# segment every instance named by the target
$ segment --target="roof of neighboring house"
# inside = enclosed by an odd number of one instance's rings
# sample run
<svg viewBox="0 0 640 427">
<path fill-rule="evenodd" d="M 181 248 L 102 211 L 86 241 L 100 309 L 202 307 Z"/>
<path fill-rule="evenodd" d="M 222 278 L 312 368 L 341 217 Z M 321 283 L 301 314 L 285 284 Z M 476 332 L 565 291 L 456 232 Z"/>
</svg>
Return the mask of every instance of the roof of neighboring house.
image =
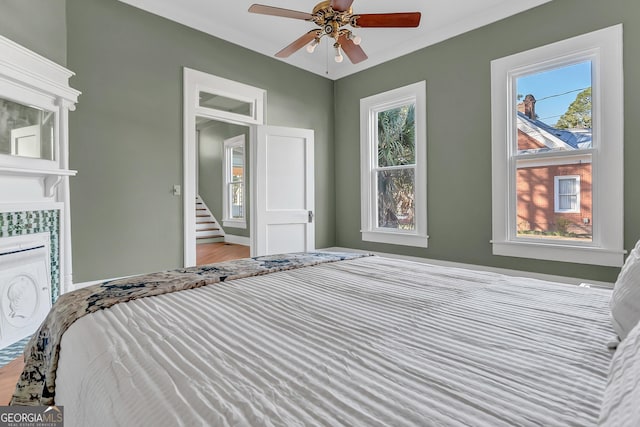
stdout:
<svg viewBox="0 0 640 427">
<path fill-rule="evenodd" d="M 528 151 L 564 150 L 592 148 L 592 129 L 561 129 L 555 128 L 539 120 L 532 119 L 523 113 L 518 111 L 517 116 L 517 126 L 519 130 L 543 144 L 546 148 L 537 149 Z"/>
</svg>

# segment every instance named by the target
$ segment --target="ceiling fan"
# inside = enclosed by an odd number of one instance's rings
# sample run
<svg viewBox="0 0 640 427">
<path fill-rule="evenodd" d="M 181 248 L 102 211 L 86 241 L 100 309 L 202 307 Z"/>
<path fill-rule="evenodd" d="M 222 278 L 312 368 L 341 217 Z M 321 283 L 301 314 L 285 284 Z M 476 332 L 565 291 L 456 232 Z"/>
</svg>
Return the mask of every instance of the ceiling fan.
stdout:
<svg viewBox="0 0 640 427">
<path fill-rule="evenodd" d="M 311 13 L 301 12 L 293 10 L 257 4 L 251 6 L 248 12 L 311 21 L 319 27 L 308 32 L 274 55 L 280 58 L 286 58 L 306 45 L 308 52 L 312 53 L 320 42 L 322 37 L 327 36 L 334 39 L 335 58 L 336 62 L 343 62 L 342 50 L 352 63 L 356 64 L 368 58 L 366 54 L 360 46 L 361 38 L 355 35 L 351 30 L 343 27 L 348 25 L 354 28 L 410 28 L 419 26 L 421 16 L 421 12 L 366 14 L 354 14 L 351 6 L 354 0 L 326 0 L 317 4 Z"/>
</svg>

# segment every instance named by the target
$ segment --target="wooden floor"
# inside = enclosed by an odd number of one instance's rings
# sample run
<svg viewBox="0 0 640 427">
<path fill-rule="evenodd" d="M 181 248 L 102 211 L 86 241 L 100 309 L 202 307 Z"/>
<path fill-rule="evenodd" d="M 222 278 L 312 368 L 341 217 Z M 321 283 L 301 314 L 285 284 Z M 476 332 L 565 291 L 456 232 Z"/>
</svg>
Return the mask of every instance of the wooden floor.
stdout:
<svg viewBox="0 0 640 427">
<path fill-rule="evenodd" d="M 250 255 L 250 250 L 249 246 L 239 245 L 220 242 L 221 243 L 202 243 L 196 245 L 196 249 L 197 265 L 201 265 L 224 261 L 249 257 Z"/>
<path fill-rule="evenodd" d="M 0 406 L 8 405 L 15 389 L 15 386 L 24 367 L 23 357 L 19 355 L 19 357 L 0 369 Z"/>
</svg>

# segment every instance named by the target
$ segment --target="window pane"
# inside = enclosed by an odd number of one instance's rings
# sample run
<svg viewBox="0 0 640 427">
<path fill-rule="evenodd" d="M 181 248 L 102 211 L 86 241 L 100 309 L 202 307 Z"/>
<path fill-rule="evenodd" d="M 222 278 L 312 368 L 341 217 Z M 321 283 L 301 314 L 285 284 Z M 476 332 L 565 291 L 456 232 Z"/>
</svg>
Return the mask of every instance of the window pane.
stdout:
<svg viewBox="0 0 640 427">
<path fill-rule="evenodd" d="M 240 182 L 244 180 L 244 148 L 240 147 L 236 147 L 232 149 L 232 182 Z"/>
<path fill-rule="evenodd" d="M 516 79 L 516 92 L 517 150 L 518 154 L 528 154 L 553 151 L 567 151 L 592 148 L 592 101 L 591 60 L 581 63 L 565 66 L 544 72 L 534 73 Z"/>
<path fill-rule="evenodd" d="M 574 178 L 570 178 L 566 179 L 559 179 L 559 194 L 562 195 L 572 195 L 576 194 L 577 180 Z"/>
<path fill-rule="evenodd" d="M 382 167 L 413 164 L 415 163 L 415 108 L 414 104 L 408 104 L 403 106 L 383 111 L 377 113 L 377 136 L 378 166 Z"/>
<path fill-rule="evenodd" d="M 559 198 L 559 208 L 562 210 L 576 210 L 577 208 L 577 196 L 571 195 L 560 195 Z"/>
<path fill-rule="evenodd" d="M 244 218 L 243 195 L 243 183 L 231 183 L 230 186 L 231 210 L 231 218 L 233 219 Z"/>
<path fill-rule="evenodd" d="M 415 171 L 412 167 L 411 169 L 400 169 L 380 171 L 377 172 L 377 184 L 378 192 L 377 199 L 378 205 L 377 210 L 378 222 L 378 227 L 403 230 L 415 230 L 415 221 L 414 216 L 415 208 L 414 204 L 415 188 Z"/>
<path fill-rule="evenodd" d="M 518 237 L 575 240 L 588 242 L 592 240 L 593 227 L 592 206 L 592 154 L 585 154 L 576 156 L 532 159 L 519 159 L 516 164 L 516 193 L 517 213 L 516 224 Z M 563 176 L 574 176 L 565 178 L 556 178 Z"/>
<path fill-rule="evenodd" d="M 23 157 L 37 158 L 41 159 L 54 160 L 54 124 L 56 119 L 54 112 L 41 110 L 37 108 L 24 105 L 15 102 L 0 98 L 0 153 Z"/>
<path fill-rule="evenodd" d="M 252 103 L 230 98 L 215 94 L 204 92 L 199 92 L 199 104 L 200 106 L 247 116 L 252 116 Z"/>
</svg>

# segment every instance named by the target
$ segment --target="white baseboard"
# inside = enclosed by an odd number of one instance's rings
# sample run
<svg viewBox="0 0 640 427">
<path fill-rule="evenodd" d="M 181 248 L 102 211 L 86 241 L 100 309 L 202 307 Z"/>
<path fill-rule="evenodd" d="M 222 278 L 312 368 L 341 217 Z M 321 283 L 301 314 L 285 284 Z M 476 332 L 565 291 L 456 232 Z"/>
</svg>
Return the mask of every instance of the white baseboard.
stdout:
<svg viewBox="0 0 640 427">
<path fill-rule="evenodd" d="M 394 254 L 339 247 L 319 249 L 320 250 L 344 252 L 369 253 L 390 258 L 403 259 L 418 262 L 450 267 L 493 272 L 510 276 L 531 278 L 548 281 L 574 285 L 583 285 L 609 289 L 613 289 L 613 283 L 607 282 L 586 280 L 577 278 L 544 274 L 540 273 L 500 268 L 447 261 L 409 256 Z"/>
<path fill-rule="evenodd" d="M 225 234 L 224 239 L 225 239 L 225 243 L 237 244 L 239 245 L 250 246 L 250 238 L 248 237 Z"/>
</svg>

